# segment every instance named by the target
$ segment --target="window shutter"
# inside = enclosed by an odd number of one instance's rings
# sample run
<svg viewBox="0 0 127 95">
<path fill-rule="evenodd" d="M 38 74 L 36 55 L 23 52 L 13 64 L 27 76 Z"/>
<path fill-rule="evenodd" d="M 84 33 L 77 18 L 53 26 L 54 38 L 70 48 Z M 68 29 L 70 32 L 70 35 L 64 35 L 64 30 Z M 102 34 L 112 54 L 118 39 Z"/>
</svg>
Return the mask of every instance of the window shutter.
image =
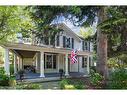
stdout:
<svg viewBox="0 0 127 95">
<path fill-rule="evenodd" d="M 70 38 L 68 38 L 68 48 L 72 47 L 71 46 L 70 42 Z"/>
<path fill-rule="evenodd" d="M 67 37 L 63 36 L 63 46 L 65 49 L 66 45 L 66 38 Z"/>
<path fill-rule="evenodd" d="M 84 43 L 86 42 L 82 41 L 82 48 L 83 52 L 85 50 Z"/>
<path fill-rule="evenodd" d="M 83 61 L 85 61 L 83 56 L 82 59 L 82 68 L 86 67 L 85 66 L 85 62 Z"/>
<path fill-rule="evenodd" d="M 59 46 L 59 35 L 57 35 L 57 46 Z"/>
<path fill-rule="evenodd" d="M 71 39 L 72 43 L 72 49 L 74 49 L 74 39 L 73 38 Z"/>
<path fill-rule="evenodd" d="M 88 50 L 88 42 L 85 42 L 85 50 Z"/>
<path fill-rule="evenodd" d="M 90 50 L 90 41 L 89 43 L 89 52 Z"/>
</svg>

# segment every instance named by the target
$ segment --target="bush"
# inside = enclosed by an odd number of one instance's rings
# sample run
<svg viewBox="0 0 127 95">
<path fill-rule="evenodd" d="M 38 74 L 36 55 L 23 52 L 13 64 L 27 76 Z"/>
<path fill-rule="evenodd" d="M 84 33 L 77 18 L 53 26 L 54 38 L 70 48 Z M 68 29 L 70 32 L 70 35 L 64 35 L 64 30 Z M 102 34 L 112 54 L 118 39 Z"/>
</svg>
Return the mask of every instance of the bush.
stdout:
<svg viewBox="0 0 127 95">
<path fill-rule="evenodd" d="M 16 88 L 19 89 L 41 89 L 41 85 L 37 84 L 33 84 L 29 83 L 30 84 L 22 84 L 17 86 Z"/>
<path fill-rule="evenodd" d="M 15 86 L 16 85 L 16 81 L 15 76 L 11 75 L 11 76 L 6 75 L 3 67 L 2 69 L 1 67 L 0 72 L 0 86 Z"/>
<path fill-rule="evenodd" d="M 90 76 L 90 81 L 92 85 L 96 86 L 100 86 L 101 85 L 103 80 L 103 76 L 98 73 L 96 73 L 93 71 L 91 71 Z"/>
<path fill-rule="evenodd" d="M 75 85 L 66 85 L 65 84 L 64 89 L 69 89 L 67 90 L 72 89 L 77 89 L 73 86 Z"/>
<path fill-rule="evenodd" d="M 0 86 L 9 86 L 9 76 L 5 74 L 5 72 L 3 68 L 1 68 L 0 71 Z"/>
<path fill-rule="evenodd" d="M 60 83 L 60 84 L 61 89 L 85 89 L 86 88 L 83 81 L 80 80 L 76 81 L 78 80 L 68 79 L 63 79 Z"/>
<path fill-rule="evenodd" d="M 64 86 L 69 84 L 69 81 L 67 79 L 63 79 L 60 83 L 61 90 L 62 89 L 66 88 Z"/>
<path fill-rule="evenodd" d="M 125 69 L 124 68 L 120 68 L 122 69 L 119 69 L 111 73 L 110 80 L 109 84 L 108 82 L 108 87 L 112 89 L 127 89 L 127 73 Z"/>
<path fill-rule="evenodd" d="M 17 83 L 16 84 L 16 80 L 15 76 L 10 76 L 9 82 L 9 86 L 14 87 L 15 87 Z"/>
</svg>

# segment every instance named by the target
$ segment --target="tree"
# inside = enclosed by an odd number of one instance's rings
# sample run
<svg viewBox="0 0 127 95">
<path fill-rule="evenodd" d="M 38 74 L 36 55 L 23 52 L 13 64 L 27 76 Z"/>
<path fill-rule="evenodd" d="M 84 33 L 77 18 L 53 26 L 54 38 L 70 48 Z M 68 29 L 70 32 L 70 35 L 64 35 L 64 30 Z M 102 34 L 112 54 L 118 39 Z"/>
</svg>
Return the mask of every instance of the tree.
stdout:
<svg viewBox="0 0 127 95">
<path fill-rule="evenodd" d="M 83 37 L 83 38 L 87 38 L 94 35 L 95 33 L 95 31 L 92 26 L 91 27 L 83 28 L 80 29 L 79 35 Z"/>
<path fill-rule="evenodd" d="M 126 51 L 126 41 L 127 37 L 125 36 L 126 34 L 126 23 L 125 25 L 126 19 L 126 7 L 117 7 L 105 6 L 101 7 L 91 6 L 51 6 L 53 7 L 48 6 L 40 7 L 42 6 L 40 6 L 34 7 L 35 10 L 32 17 L 36 19 L 37 27 L 41 30 L 39 31 L 43 33 L 45 31 L 41 31 L 46 25 L 50 25 L 54 22 L 57 22 L 62 16 L 69 20 L 70 21 L 75 25 L 80 26 L 88 26 L 94 24 L 92 23 L 98 20 L 97 31 L 95 34 L 97 46 L 97 64 L 98 70 L 106 79 L 107 77 L 107 56 L 114 54 L 114 52 L 119 51 Z M 106 53 L 108 52 L 108 54 Z M 108 48 L 108 51 L 107 50 Z"/>
<path fill-rule="evenodd" d="M 25 10 L 25 7 L 21 6 L 23 7 L 13 6 L 1 6 L 0 9 L 0 41 L 2 42 L 4 41 L 2 40 L 7 41 L 11 38 L 14 38 L 12 39 L 16 38 L 16 35 L 14 35 L 18 32 L 23 32 L 23 30 L 27 30 L 27 31 L 31 29 L 34 26 L 30 17 L 28 14 L 29 14 L 27 10 Z"/>
</svg>

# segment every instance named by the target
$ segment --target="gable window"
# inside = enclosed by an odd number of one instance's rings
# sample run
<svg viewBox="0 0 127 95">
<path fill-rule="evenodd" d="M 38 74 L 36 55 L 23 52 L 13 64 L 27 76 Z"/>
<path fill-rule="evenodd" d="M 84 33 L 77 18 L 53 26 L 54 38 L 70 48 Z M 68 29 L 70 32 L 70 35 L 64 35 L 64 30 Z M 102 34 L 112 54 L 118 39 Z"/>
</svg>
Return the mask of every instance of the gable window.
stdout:
<svg viewBox="0 0 127 95">
<path fill-rule="evenodd" d="M 65 36 L 63 36 L 63 47 L 66 48 L 71 48 L 71 45 L 70 38 L 68 38 Z"/>
<path fill-rule="evenodd" d="M 66 38 L 66 47 L 69 48 L 70 48 L 70 38 Z"/>
<path fill-rule="evenodd" d="M 88 67 L 87 66 L 87 58 L 86 57 L 82 57 L 82 68 Z"/>
</svg>

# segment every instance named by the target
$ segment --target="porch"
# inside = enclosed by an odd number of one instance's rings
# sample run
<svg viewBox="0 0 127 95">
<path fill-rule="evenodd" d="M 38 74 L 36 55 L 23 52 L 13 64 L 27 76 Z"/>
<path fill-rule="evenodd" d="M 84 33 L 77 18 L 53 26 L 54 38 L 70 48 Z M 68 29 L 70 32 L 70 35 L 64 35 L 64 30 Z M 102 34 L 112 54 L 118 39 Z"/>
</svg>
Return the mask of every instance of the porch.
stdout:
<svg viewBox="0 0 127 95">
<path fill-rule="evenodd" d="M 86 75 L 90 74 L 89 73 L 89 57 L 91 53 L 90 52 L 80 51 L 79 50 L 78 56 L 86 56 L 87 58 L 86 63 L 87 61 L 86 67 L 81 69 L 84 69 L 82 70 L 80 69 L 82 65 L 83 64 L 77 64 L 79 63 L 74 64 L 70 64 L 69 58 L 68 57 L 71 52 L 71 50 L 60 48 L 54 48 L 48 47 L 50 48 L 37 46 L 32 45 L 18 44 L 7 44 L 3 46 L 5 49 L 5 65 L 4 63 L 6 74 L 10 75 L 10 70 L 9 53 L 10 51 L 14 53 L 14 71 L 15 75 L 19 71 L 23 69 L 24 69 L 24 65 L 30 65 L 35 66 L 37 73 L 26 73 L 25 78 L 26 79 L 35 79 L 37 78 L 42 80 L 43 79 L 55 77 L 59 78 L 59 69 L 63 69 L 65 73 L 63 74 L 66 76 L 73 77 L 77 76 L 81 76 L 84 74 L 81 73 L 84 73 Z M 78 61 L 81 63 L 82 63 L 79 59 Z M 29 60 L 25 61 L 26 59 L 30 59 Z M 55 55 L 57 56 L 54 56 Z M 55 59 L 57 60 L 54 60 Z M 85 69 L 85 72 L 84 71 Z"/>
</svg>

